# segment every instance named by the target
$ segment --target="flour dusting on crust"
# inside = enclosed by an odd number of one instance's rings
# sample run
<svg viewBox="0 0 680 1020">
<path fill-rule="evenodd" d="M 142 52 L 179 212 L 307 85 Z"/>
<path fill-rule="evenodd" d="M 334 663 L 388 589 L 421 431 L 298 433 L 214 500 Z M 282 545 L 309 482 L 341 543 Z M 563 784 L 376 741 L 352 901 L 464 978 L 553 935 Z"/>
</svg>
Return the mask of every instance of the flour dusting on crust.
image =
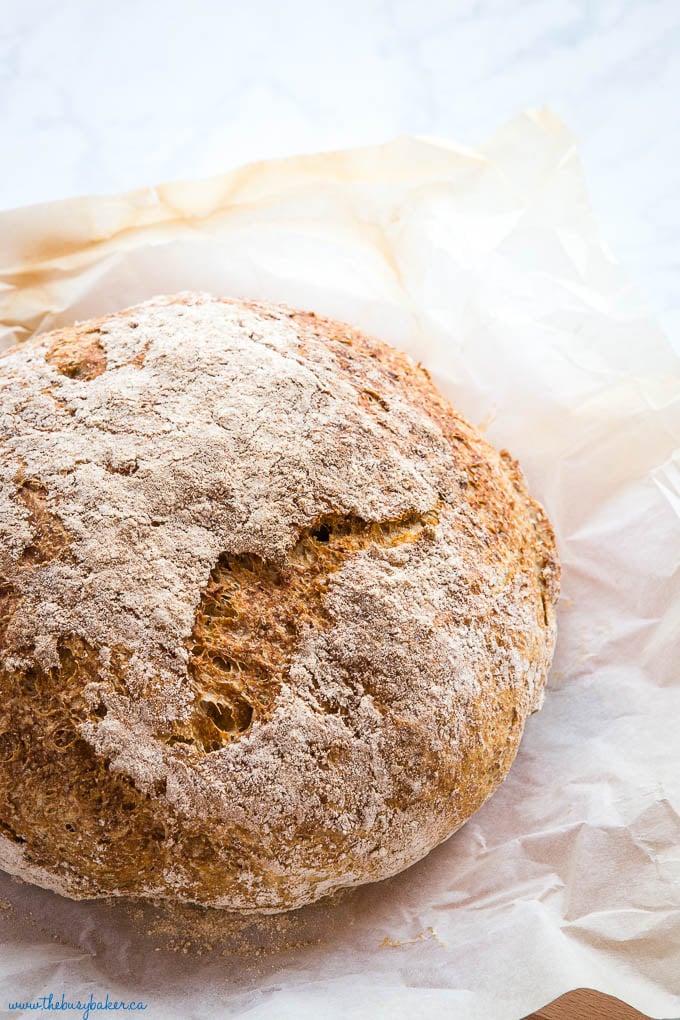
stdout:
<svg viewBox="0 0 680 1020">
<path fill-rule="evenodd" d="M 74 897 L 116 894 L 166 896 L 235 909 L 273 911 L 296 907 L 345 886 L 385 877 L 418 860 L 462 823 L 500 783 L 514 756 L 527 714 L 539 706 L 554 643 L 558 571 L 551 528 L 510 458 L 495 451 L 437 395 L 423 368 L 351 328 L 286 308 L 188 294 L 156 299 L 125 312 L 46 335 L 8 352 L 0 361 L 0 619 L 0 672 L 9 693 L 35 675 L 43 686 L 80 676 L 73 736 L 62 739 L 99 769 L 96 805 L 65 833 L 36 835 L 17 803 L 0 820 L 0 867 Z M 267 701 L 249 695 L 247 672 L 224 647 L 225 689 L 251 700 L 239 731 L 225 694 L 199 692 L 195 662 L 198 609 L 219 563 L 226 577 L 235 564 L 273 579 L 290 568 L 292 550 L 329 547 L 327 521 L 339 522 L 338 558 L 324 575 L 317 618 L 279 625 L 294 646 Z M 117 850 L 86 827 L 107 824 L 107 782 L 131 803 Z M 143 838 L 137 812 L 159 824 L 146 871 L 133 876 L 121 855 Z M 225 730 L 224 742 L 205 743 L 207 728 Z M 189 728 L 203 711 L 202 731 Z"/>
</svg>

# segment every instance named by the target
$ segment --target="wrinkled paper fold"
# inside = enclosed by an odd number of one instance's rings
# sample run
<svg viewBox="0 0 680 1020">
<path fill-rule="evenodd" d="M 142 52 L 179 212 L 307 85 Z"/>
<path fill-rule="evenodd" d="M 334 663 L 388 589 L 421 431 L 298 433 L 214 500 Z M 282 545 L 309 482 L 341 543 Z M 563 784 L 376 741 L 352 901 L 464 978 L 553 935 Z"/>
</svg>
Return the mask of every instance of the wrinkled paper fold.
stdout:
<svg viewBox="0 0 680 1020">
<path fill-rule="evenodd" d="M 37 332 L 122 308 L 159 293 L 198 289 L 225 295 L 281 301 L 352 322 L 412 354 L 467 417 L 520 460 L 534 495 L 543 502 L 555 526 L 563 567 L 558 649 L 543 710 L 530 719 L 509 780 L 466 826 L 419 864 L 398 877 L 278 923 L 279 952 L 179 954 L 138 929 L 120 904 L 73 903 L 0 875 L 0 1006 L 52 992 L 145 999 L 149 1018 L 247 1015 L 251 1018 L 454 1017 L 458 1020 L 516 1020 L 573 987 L 589 986 L 611 993 L 653 1017 L 680 1016 L 680 676 L 680 361 L 600 239 L 592 217 L 574 140 L 557 118 L 547 111 L 520 116 L 476 151 L 409 136 L 383 146 L 253 164 L 216 179 L 170 183 L 120 196 L 86 198 L 0 213 L 0 348 Z"/>
</svg>

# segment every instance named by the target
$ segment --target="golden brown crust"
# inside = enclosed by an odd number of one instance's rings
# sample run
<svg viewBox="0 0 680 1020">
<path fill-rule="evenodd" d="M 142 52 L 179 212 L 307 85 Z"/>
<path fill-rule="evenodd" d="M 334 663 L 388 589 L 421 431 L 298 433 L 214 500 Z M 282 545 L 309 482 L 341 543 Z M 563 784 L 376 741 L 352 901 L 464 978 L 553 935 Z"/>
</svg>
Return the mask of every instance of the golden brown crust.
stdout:
<svg viewBox="0 0 680 1020">
<path fill-rule="evenodd" d="M 425 370 L 391 348 L 343 324 L 282 307 L 184 294 L 35 339 L 5 358 L 0 379 L 0 571 L 0 865 L 12 872 L 76 898 L 113 894 L 172 897 L 245 910 L 279 910 L 299 906 L 338 888 L 388 876 L 415 861 L 463 823 L 501 782 L 514 758 L 527 714 L 539 706 L 554 643 L 559 572 L 552 529 L 508 453 L 497 454 L 434 388 Z"/>
</svg>

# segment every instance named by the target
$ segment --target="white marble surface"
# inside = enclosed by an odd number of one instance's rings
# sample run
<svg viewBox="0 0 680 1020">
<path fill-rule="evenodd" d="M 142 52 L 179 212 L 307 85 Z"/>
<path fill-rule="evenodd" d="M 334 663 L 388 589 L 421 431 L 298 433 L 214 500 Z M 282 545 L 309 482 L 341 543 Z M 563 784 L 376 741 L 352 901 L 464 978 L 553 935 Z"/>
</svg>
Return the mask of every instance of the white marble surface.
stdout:
<svg viewBox="0 0 680 1020">
<path fill-rule="evenodd" d="M 524 108 L 547 104 L 564 118 L 579 139 L 595 211 L 609 246 L 626 266 L 674 339 L 680 334 L 680 6 L 678 0 L 438 0 L 239 0 L 94 0 L 2 0 L 0 24 L 0 208 L 92 192 L 117 191 L 173 178 L 217 173 L 256 158 L 381 141 L 405 132 L 443 136 L 472 145 Z"/>
</svg>

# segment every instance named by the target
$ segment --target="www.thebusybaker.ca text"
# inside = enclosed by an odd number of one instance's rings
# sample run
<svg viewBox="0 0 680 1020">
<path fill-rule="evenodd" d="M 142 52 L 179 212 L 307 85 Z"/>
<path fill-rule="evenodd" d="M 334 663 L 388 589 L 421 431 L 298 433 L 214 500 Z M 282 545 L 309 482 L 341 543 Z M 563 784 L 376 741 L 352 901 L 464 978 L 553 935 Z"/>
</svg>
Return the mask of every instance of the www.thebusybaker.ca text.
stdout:
<svg viewBox="0 0 680 1020">
<path fill-rule="evenodd" d="M 9 1010 L 15 1010 L 69 1011 L 80 1013 L 82 1020 L 89 1020 L 91 1013 L 98 1011 L 142 1011 L 148 1009 L 148 1004 L 141 1001 L 111 999 L 107 993 L 104 1000 L 96 999 L 92 993 L 87 1000 L 76 999 L 72 1002 L 63 992 L 60 998 L 50 993 L 31 1001 L 17 1001 L 8 1003 Z"/>
</svg>

